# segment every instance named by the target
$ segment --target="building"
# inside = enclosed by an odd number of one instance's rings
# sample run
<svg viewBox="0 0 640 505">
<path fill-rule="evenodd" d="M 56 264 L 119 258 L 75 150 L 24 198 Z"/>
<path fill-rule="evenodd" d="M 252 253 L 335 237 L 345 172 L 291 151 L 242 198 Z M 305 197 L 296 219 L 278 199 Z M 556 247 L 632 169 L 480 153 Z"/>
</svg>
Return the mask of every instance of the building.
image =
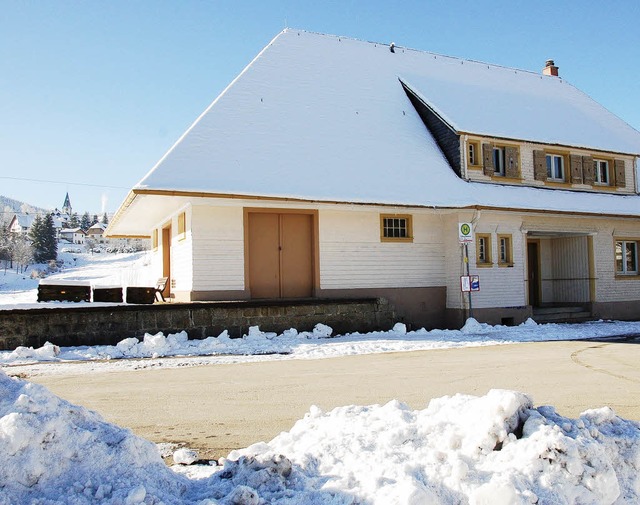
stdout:
<svg viewBox="0 0 640 505">
<path fill-rule="evenodd" d="M 59 238 L 67 241 L 72 244 L 85 244 L 85 239 L 86 233 L 81 228 L 77 227 L 78 228 L 63 228 L 59 230 Z"/>
<path fill-rule="evenodd" d="M 35 218 L 36 217 L 28 214 L 15 214 L 11 220 L 8 228 L 11 233 L 22 234 L 28 234 L 31 226 Z"/>
<path fill-rule="evenodd" d="M 403 48 L 288 29 L 279 34 L 216 99 L 150 172 L 134 187 L 110 223 L 108 236 L 152 236 L 157 277 L 170 276 L 172 296 L 177 300 L 198 300 L 380 296 L 388 299 L 408 324 L 429 327 L 460 326 L 472 307 L 475 318 L 492 323 L 519 323 L 544 306 L 577 306 L 593 317 L 636 317 L 640 306 L 638 247 L 640 240 L 640 202 L 637 179 L 640 133 L 557 75 L 559 69 L 550 60 L 541 74 Z M 460 289 L 467 273 L 479 276 L 479 290 L 469 295 Z M 473 242 L 464 246 L 460 240 L 460 223 L 469 223 Z"/>
</svg>

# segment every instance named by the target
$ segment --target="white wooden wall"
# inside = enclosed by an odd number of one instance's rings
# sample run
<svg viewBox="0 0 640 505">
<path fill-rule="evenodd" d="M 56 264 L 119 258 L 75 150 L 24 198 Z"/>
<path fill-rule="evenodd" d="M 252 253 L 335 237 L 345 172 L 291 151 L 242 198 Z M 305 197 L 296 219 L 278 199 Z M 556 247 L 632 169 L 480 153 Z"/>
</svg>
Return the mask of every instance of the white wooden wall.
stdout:
<svg viewBox="0 0 640 505">
<path fill-rule="evenodd" d="M 320 281 L 322 289 L 338 289 L 384 287 L 428 287 L 443 286 L 445 282 L 444 255 L 441 218 L 428 211 L 411 212 L 413 219 L 413 242 L 407 243 L 381 242 L 380 237 L 380 211 L 350 210 L 323 210 L 319 212 L 320 257 Z M 397 214 L 407 214 L 407 210 L 401 209 Z M 386 209 L 383 213 L 393 213 Z"/>
</svg>

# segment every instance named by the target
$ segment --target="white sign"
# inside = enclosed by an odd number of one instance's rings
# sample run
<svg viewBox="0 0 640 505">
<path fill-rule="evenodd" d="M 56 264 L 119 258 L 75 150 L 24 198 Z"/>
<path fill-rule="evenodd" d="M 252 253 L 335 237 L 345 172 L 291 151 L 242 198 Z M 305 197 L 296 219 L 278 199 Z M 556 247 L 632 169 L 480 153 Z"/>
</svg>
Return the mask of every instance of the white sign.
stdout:
<svg viewBox="0 0 640 505">
<path fill-rule="evenodd" d="M 460 276 L 461 292 L 475 292 L 480 291 L 480 283 L 478 275 L 472 275 L 468 276 Z"/>
<path fill-rule="evenodd" d="M 472 225 L 471 223 L 459 223 L 458 231 L 459 233 L 459 243 L 469 243 L 473 242 L 473 238 Z"/>
</svg>

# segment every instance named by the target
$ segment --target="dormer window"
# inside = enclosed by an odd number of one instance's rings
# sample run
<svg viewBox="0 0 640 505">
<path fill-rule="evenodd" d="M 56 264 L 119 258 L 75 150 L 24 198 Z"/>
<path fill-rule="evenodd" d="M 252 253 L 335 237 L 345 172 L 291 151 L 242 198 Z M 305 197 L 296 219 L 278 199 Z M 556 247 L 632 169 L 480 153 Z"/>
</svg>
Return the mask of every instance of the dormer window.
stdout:
<svg viewBox="0 0 640 505">
<path fill-rule="evenodd" d="M 503 147 L 493 147 L 493 159 L 494 175 L 505 176 L 505 152 Z"/>
<path fill-rule="evenodd" d="M 594 159 L 594 165 L 595 181 L 597 184 L 608 185 L 610 184 L 609 169 L 609 165 L 608 161 L 604 160 Z"/>
<path fill-rule="evenodd" d="M 478 152 L 478 144 L 474 142 L 470 142 L 468 145 L 468 164 L 474 166 L 475 166 L 479 165 Z"/>
<path fill-rule="evenodd" d="M 554 154 L 546 154 L 547 180 L 565 182 L 565 177 L 564 160 L 563 156 Z"/>
</svg>

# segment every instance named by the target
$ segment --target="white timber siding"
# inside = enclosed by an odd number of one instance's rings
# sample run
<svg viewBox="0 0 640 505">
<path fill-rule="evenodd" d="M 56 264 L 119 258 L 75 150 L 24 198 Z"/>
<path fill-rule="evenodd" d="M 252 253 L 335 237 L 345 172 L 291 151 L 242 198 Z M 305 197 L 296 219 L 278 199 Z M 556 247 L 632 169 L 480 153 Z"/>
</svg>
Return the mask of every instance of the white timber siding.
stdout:
<svg viewBox="0 0 640 505">
<path fill-rule="evenodd" d="M 576 148 L 566 148 L 526 142 L 517 143 L 490 138 L 484 139 L 463 137 L 465 141 L 461 142 L 461 151 L 463 164 L 466 164 L 467 157 L 466 150 L 468 141 L 476 142 L 479 147 L 480 164 L 482 164 L 482 143 L 491 143 L 501 145 L 518 145 L 520 158 L 520 179 L 506 179 L 502 177 L 492 177 L 484 175 L 482 167 L 470 168 L 463 166 L 462 172 L 470 180 L 483 182 L 504 180 L 504 183 L 513 184 L 525 184 L 531 186 L 561 187 L 567 189 L 631 194 L 635 192 L 636 184 L 635 158 L 631 156 L 611 153 L 602 153 Z M 536 180 L 534 176 L 534 166 L 533 153 L 536 149 L 552 153 L 569 155 L 574 154 L 610 160 L 610 178 L 613 178 L 614 165 L 612 160 L 617 159 L 625 160 L 625 187 L 605 186 L 578 184 L 561 184 Z M 565 160 L 565 174 L 567 178 L 570 171 L 570 164 L 568 156 Z"/>
<path fill-rule="evenodd" d="M 480 279 L 480 291 L 471 293 L 473 308 L 508 307 L 518 307 L 526 305 L 526 287 L 524 281 L 526 277 L 526 246 L 521 229 L 522 218 L 519 214 L 497 213 L 483 211 L 476 214 L 470 218 L 474 225 L 474 242 L 469 245 L 469 269 L 471 275 L 478 275 Z M 476 254 L 476 237 L 478 233 L 491 235 L 491 254 L 492 262 L 491 266 L 478 266 Z M 512 266 L 499 265 L 499 235 L 509 235 L 511 239 Z M 455 286 L 451 286 L 450 291 L 457 290 L 457 299 L 466 303 L 467 295 L 461 296 L 459 275 L 463 275 L 462 268 L 458 268 L 458 277 L 455 281 Z M 459 245 L 457 254 L 460 264 L 462 255 Z M 457 242 L 457 228 L 454 228 L 454 238 Z M 460 215 L 461 222 L 465 217 L 469 220 L 469 216 Z"/>
<path fill-rule="evenodd" d="M 636 239 L 640 241 L 640 223 L 627 220 L 619 220 L 600 225 L 598 234 L 594 237 L 596 286 L 596 302 L 608 302 L 640 300 L 640 277 L 636 276 L 631 277 L 621 276 L 616 276 L 615 269 L 615 257 L 614 248 L 616 239 Z"/>
<path fill-rule="evenodd" d="M 239 206 L 232 207 L 212 206 L 196 206 L 192 207 L 192 229 L 193 279 L 193 291 L 199 291 L 244 290 L 244 239 L 243 208 Z"/>
<path fill-rule="evenodd" d="M 321 289 L 342 289 L 388 287 L 436 287 L 445 285 L 444 253 L 441 229 L 441 218 L 430 211 L 392 210 L 381 208 L 380 211 L 362 210 L 319 210 L 320 271 Z M 382 242 L 380 238 L 380 214 L 411 214 L 413 222 L 413 242 Z"/>
<path fill-rule="evenodd" d="M 192 232 L 191 228 L 192 220 L 191 208 L 187 208 L 172 217 L 171 258 L 171 291 L 182 292 L 187 292 L 192 290 L 193 273 L 192 250 Z M 178 215 L 183 212 L 186 214 L 185 233 L 183 236 L 178 234 Z"/>
</svg>

